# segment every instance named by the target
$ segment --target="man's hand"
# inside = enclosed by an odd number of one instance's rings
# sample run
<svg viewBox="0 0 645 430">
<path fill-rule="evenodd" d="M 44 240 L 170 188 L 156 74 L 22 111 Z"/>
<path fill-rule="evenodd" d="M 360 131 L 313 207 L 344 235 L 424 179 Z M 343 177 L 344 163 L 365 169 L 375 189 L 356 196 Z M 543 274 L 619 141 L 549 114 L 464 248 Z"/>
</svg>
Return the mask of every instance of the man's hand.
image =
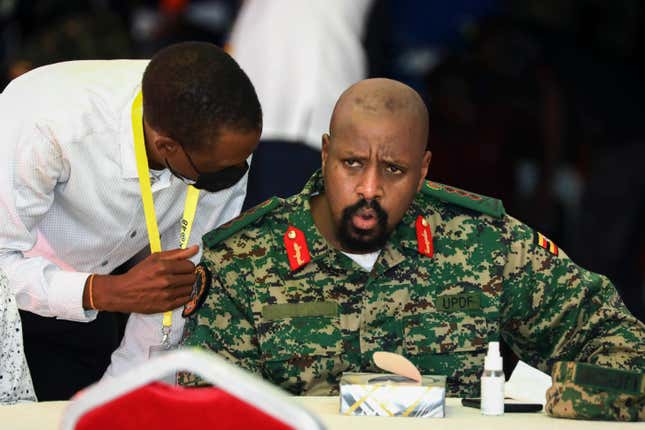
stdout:
<svg viewBox="0 0 645 430">
<path fill-rule="evenodd" d="M 95 275 L 92 287 L 92 294 L 94 306 L 99 310 L 124 312 L 128 313 L 133 312 L 147 314 L 163 312 L 174 309 L 186 303 L 189 299 L 195 279 L 194 269 L 195 265 L 188 259 L 199 252 L 199 246 L 195 245 L 186 249 L 176 249 L 152 254 L 122 275 Z M 83 307 L 90 310 L 89 290 L 89 279 L 86 284 L 83 296 Z"/>
</svg>

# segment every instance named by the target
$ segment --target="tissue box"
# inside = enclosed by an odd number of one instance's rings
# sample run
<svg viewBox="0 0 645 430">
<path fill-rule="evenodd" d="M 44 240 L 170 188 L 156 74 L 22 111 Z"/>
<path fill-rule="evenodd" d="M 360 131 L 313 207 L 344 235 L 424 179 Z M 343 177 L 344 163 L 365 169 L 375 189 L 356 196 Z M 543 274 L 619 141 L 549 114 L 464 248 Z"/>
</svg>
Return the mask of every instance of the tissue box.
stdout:
<svg viewBox="0 0 645 430">
<path fill-rule="evenodd" d="M 424 375 L 420 384 L 402 376 L 384 373 L 343 373 L 340 382 L 340 413 L 345 415 L 426 417 L 441 418 L 445 417 L 446 377 L 437 375 Z"/>
</svg>

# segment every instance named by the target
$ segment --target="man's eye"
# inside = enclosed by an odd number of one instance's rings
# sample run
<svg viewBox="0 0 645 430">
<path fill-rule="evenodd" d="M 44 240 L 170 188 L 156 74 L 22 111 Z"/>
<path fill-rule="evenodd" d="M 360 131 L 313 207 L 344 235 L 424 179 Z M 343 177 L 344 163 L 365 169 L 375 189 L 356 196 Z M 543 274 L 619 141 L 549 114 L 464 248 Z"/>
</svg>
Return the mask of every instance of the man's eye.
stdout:
<svg viewBox="0 0 645 430">
<path fill-rule="evenodd" d="M 399 174 L 403 173 L 403 170 L 399 167 L 395 165 L 388 165 L 386 168 L 387 173 L 392 174 Z"/>
<path fill-rule="evenodd" d="M 346 159 L 348 160 L 344 160 L 344 164 L 348 167 L 360 167 L 361 165 L 360 161 L 359 161 L 355 159 Z"/>
</svg>

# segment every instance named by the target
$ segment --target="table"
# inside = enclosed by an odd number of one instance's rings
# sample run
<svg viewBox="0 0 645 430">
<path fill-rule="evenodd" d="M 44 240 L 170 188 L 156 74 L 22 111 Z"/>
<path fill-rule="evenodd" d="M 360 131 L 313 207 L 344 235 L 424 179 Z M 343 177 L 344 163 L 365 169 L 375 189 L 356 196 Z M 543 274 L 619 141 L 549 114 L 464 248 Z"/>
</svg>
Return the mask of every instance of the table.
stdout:
<svg viewBox="0 0 645 430">
<path fill-rule="evenodd" d="M 502 416 L 482 416 L 479 410 L 461 406 L 460 399 L 452 398 L 446 399 L 446 418 L 363 417 L 345 416 L 339 415 L 339 399 L 335 397 L 296 397 L 297 401 L 319 416 L 330 430 L 340 429 L 363 430 L 421 429 L 428 430 L 448 429 L 455 430 L 483 429 L 502 430 L 629 430 L 644 429 L 645 425 L 641 423 L 600 422 L 559 419 L 550 417 L 543 412 L 537 413 L 522 413 L 506 414 Z"/>
<path fill-rule="evenodd" d="M 497 417 L 485 417 L 476 409 L 462 407 L 458 399 L 447 398 L 447 417 L 442 419 L 401 418 L 381 417 L 362 417 L 342 416 L 338 414 L 339 401 L 337 397 L 294 397 L 296 401 L 318 415 L 329 429 L 374 430 L 384 429 L 391 430 L 395 428 L 406 429 L 449 429 L 540 430 L 633 430 L 645 428 L 643 423 L 629 423 L 582 421 L 551 418 L 544 413 L 532 413 L 508 414 Z M 57 430 L 59 421 L 68 402 L 60 401 L 58 402 L 26 403 L 9 406 L 0 406 L 0 429 L 5 430 Z"/>
</svg>

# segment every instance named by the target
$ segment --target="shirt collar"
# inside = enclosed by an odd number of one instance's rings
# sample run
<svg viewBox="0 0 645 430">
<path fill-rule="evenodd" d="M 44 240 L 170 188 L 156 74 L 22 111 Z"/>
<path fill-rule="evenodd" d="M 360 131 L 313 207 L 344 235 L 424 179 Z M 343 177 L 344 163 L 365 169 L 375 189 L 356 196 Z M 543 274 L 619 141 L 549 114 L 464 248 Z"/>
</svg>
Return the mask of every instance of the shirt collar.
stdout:
<svg viewBox="0 0 645 430">
<path fill-rule="evenodd" d="M 126 179 L 138 177 L 137 171 L 135 151 L 134 148 L 134 139 L 131 115 L 132 109 L 132 105 L 136 96 L 141 88 L 138 84 L 132 91 L 132 93 L 127 104 L 123 107 L 121 115 L 121 137 L 120 141 L 121 163 L 121 176 Z"/>
<path fill-rule="evenodd" d="M 121 123 L 121 137 L 120 141 L 121 161 L 121 177 L 125 179 L 138 179 L 138 174 L 134 144 L 134 134 L 132 124 L 132 106 L 137 95 L 141 88 L 138 84 L 132 91 L 127 103 L 122 110 Z M 173 176 L 168 169 L 164 169 L 155 171 L 149 168 L 149 174 L 151 181 L 152 191 L 154 192 L 168 187 L 175 182 L 181 182 L 181 180 Z"/>
</svg>

